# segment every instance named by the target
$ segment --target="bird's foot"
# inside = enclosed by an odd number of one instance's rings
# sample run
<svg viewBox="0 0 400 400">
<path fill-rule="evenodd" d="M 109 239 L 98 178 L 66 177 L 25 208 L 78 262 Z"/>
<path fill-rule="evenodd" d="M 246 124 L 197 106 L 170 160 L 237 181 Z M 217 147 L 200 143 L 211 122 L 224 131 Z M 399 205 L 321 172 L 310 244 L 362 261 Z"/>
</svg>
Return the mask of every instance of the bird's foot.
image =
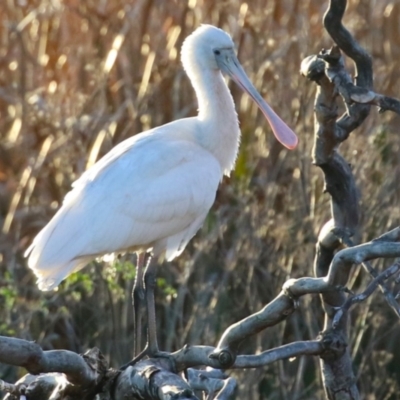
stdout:
<svg viewBox="0 0 400 400">
<path fill-rule="evenodd" d="M 171 354 L 168 352 L 159 351 L 158 348 L 154 349 L 150 348 L 147 344 L 146 347 L 136 356 L 129 362 L 121 367 L 120 368 L 121 372 L 122 371 L 126 369 L 130 366 L 132 366 L 146 357 L 151 358 L 165 358 L 169 359 Z"/>
</svg>

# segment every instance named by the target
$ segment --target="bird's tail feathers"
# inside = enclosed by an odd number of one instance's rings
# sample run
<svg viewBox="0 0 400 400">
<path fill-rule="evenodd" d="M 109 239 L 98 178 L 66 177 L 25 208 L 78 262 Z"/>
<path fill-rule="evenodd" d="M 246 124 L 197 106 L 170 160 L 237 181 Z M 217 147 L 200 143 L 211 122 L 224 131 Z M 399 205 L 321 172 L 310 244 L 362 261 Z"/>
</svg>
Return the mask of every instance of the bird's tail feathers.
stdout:
<svg viewBox="0 0 400 400">
<path fill-rule="evenodd" d="M 26 250 L 25 255 L 28 259 L 28 266 L 38 278 L 37 282 L 40 289 L 46 291 L 56 288 L 60 282 L 73 272 L 82 268 L 95 257 L 82 256 L 82 249 L 85 245 L 83 242 L 75 239 L 81 235 L 82 225 L 70 222 L 72 217 L 72 222 L 80 217 L 75 215 L 67 219 L 69 203 L 65 201 L 63 206 L 52 219 L 38 234 L 34 239 L 30 247 Z"/>
<path fill-rule="evenodd" d="M 34 266 L 29 265 L 29 266 L 37 277 L 37 283 L 40 290 L 45 291 L 49 291 L 54 289 L 68 276 L 72 273 L 79 270 L 85 266 L 91 259 L 83 258 L 81 259 L 76 259 L 64 264 L 57 265 L 52 268 L 41 269 Z"/>
</svg>

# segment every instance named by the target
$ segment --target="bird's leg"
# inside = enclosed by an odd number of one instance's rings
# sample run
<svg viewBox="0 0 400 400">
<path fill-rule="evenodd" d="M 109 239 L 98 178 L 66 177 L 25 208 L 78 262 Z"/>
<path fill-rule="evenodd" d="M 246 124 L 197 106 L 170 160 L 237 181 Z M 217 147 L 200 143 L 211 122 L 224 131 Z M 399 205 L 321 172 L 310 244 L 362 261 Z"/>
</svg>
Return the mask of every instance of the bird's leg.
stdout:
<svg viewBox="0 0 400 400">
<path fill-rule="evenodd" d="M 151 258 L 148 263 L 144 274 L 145 292 L 146 298 L 148 326 L 147 325 L 148 354 L 151 356 L 156 355 L 159 351 L 157 339 L 156 319 L 155 306 L 155 302 L 154 291 L 156 286 L 157 258 Z"/>
<path fill-rule="evenodd" d="M 132 361 L 119 368 L 124 371 L 127 367 L 135 364 L 146 356 L 163 356 L 163 353 L 159 353 L 156 331 L 156 321 L 155 308 L 154 291 L 156 284 L 156 271 L 157 267 L 156 260 L 149 258 L 144 274 L 144 280 L 143 277 L 143 267 L 146 261 L 145 255 L 138 255 L 137 269 L 138 269 L 133 291 L 135 319 L 135 325 L 137 319 L 138 314 L 142 312 L 142 307 L 139 308 L 139 304 L 143 304 L 144 296 L 142 296 L 143 292 L 145 294 L 147 313 L 147 344 L 143 350 L 139 353 L 139 337 L 142 333 L 136 329 L 137 325 L 134 326 L 136 331 L 135 346 L 135 355 Z M 145 288 L 142 287 L 144 282 Z"/>
<path fill-rule="evenodd" d="M 146 258 L 146 253 L 139 253 L 137 256 L 137 260 L 136 275 L 134 284 L 132 292 L 132 296 L 134 319 L 134 327 L 135 331 L 134 340 L 134 357 L 140 353 L 141 349 L 142 326 L 142 322 L 143 312 L 145 308 L 145 294 L 143 274 Z"/>
</svg>

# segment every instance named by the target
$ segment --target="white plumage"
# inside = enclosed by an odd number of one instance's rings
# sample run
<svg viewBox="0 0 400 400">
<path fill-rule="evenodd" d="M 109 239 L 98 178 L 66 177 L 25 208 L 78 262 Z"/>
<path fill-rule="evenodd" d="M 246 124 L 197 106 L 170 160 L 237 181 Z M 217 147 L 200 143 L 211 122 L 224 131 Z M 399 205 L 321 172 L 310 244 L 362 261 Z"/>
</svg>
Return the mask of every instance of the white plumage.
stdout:
<svg viewBox="0 0 400 400">
<path fill-rule="evenodd" d="M 203 25 L 187 38 L 182 48 L 182 62 L 196 92 L 199 104 L 199 115 L 195 117 L 178 120 L 127 139 L 114 148 L 80 177 L 73 185 L 73 189 L 67 195 L 60 210 L 35 238 L 26 253 L 29 257 L 28 264 L 38 278 L 39 289 L 50 291 L 72 272 L 80 269 L 95 258 L 109 253 L 130 251 L 141 252 L 151 251 L 157 256 L 164 253 L 169 261 L 181 253 L 189 241 L 201 226 L 214 201 L 218 185 L 224 174 L 229 174 L 234 165 L 238 150 L 240 132 L 232 98 L 220 70 L 227 73 L 245 90 L 253 97 L 269 120 L 276 135 L 287 147 L 292 148 L 297 144 L 297 137 L 264 102 L 246 77 L 234 53 L 234 45 L 229 35 L 215 27 Z"/>
</svg>

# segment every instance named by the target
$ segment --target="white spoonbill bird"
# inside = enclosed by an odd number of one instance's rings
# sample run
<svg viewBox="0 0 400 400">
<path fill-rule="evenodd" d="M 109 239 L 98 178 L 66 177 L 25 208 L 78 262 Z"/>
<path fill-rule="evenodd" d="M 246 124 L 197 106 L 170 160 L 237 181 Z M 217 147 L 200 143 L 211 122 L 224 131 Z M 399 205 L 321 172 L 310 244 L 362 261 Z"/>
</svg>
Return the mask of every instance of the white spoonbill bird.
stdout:
<svg viewBox="0 0 400 400">
<path fill-rule="evenodd" d="M 266 103 L 248 79 L 235 54 L 234 44 L 230 36 L 221 29 L 208 25 L 202 25 L 184 40 L 181 53 L 183 66 L 196 92 L 199 107 L 197 116 L 178 120 L 136 135 L 120 143 L 90 168 L 74 183 L 71 191 L 67 194 L 61 207 L 51 220 L 34 239 L 26 253 L 29 257 L 28 264 L 38 278 L 38 285 L 41 290 L 51 290 L 70 274 L 82 268 L 95 258 L 108 254 L 132 251 L 138 254 L 138 270 L 136 286 L 143 288 L 144 281 L 148 314 L 148 349 L 157 352 L 153 290 L 155 282 L 155 263 L 163 255 L 169 262 L 178 256 L 202 225 L 214 201 L 219 183 L 224 175 L 228 175 L 234 167 L 240 140 L 239 124 L 232 97 L 220 71 L 230 76 L 257 104 L 269 122 L 276 137 L 286 148 L 293 149 L 297 144 L 297 137 Z M 147 252 L 153 256 L 142 276 Z"/>
</svg>

